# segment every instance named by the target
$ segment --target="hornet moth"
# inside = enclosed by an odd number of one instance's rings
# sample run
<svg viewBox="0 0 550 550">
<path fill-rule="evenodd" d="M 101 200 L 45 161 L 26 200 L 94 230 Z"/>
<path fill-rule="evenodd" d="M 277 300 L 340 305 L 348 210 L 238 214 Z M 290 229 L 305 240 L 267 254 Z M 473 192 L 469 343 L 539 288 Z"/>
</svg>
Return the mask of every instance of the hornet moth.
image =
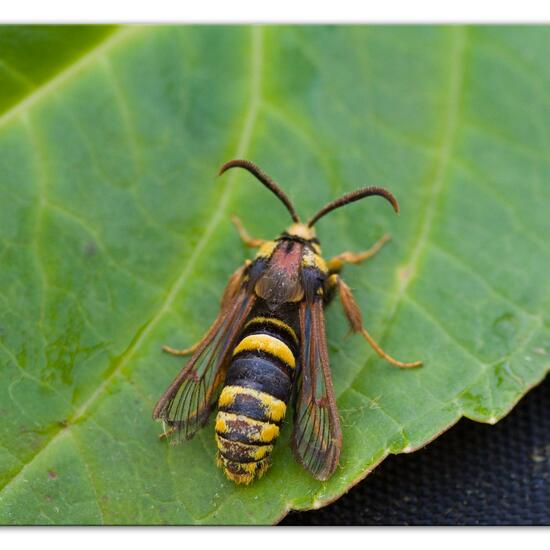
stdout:
<svg viewBox="0 0 550 550">
<path fill-rule="evenodd" d="M 326 480 L 333 474 L 338 464 L 342 443 L 342 437 L 331 377 L 325 332 L 324 309 L 337 292 L 352 331 L 362 334 L 380 357 L 399 367 L 417 367 L 422 361 L 405 363 L 395 360 L 379 346 L 363 326 L 361 313 L 350 289 L 339 275 L 344 264 L 358 264 L 375 255 L 389 238 L 386 234 L 364 253 L 344 252 L 326 261 L 322 257 L 314 226 L 319 219 L 337 208 L 369 196 L 377 195 L 386 199 L 398 214 L 398 202 L 391 192 L 379 187 L 368 187 L 346 194 L 323 207 L 306 223 L 302 223 L 289 199 L 277 184 L 249 160 L 233 160 L 222 166 L 219 174 L 236 167 L 246 169 L 279 198 L 294 222 L 274 240 L 263 240 L 250 237 L 238 218 L 232 219 L 245 246 L 258 249 L 255 259 L 247 261 L 232 274 L 223 294 L 219 315 L 202 339 L 191 347 L 178 350 L 164 345 L 164 351 L 177 356 L 191 355 L 190 359 L 159 400 L 152 417 L 163 421 L 165 429 L 163 436 L 175 442 L 190 438 L 205 424 L 216 401 L 218 406 L 215 428 L 217 462 L 229 479 L 239 484 L 248 484 L 265 473 L 270 464 L 270 456 L 292 394 L 294 406 L 292 449 L 297 461 L 317 479 Z"/>
</svg>

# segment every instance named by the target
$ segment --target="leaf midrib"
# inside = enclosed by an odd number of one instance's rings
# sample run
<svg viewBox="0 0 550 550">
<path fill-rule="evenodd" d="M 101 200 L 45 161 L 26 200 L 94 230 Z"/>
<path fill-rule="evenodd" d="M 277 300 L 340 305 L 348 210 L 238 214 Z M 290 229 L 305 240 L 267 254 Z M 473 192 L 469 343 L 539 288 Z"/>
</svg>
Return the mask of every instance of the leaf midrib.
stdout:
<svg viewBox="0 0 550 550">
<path fill-rule="evenodd" d="M 445 190 L 449 165 L 456 161 L 453 151 L 457 132 L 462 123 L 458 118 L 460 110 L 458 101 L 453 102 L 453 88 L 463 80 L 464 61 L 453 54 L 464 52 L 464 28 L 456 27 L 453 31 L 449 61 L 447 109 L 432 178 L 421 186 L 427 196 L 434 191 L 436 200 L 427 201 L 418 215 L 419 220 L 412 242 L 412 248 L 403 265 L 402 273 L 407 270 L 408 277 L 397 277 L 389 301 L 389 317 L 383 328 L 382 341 L 386 338 L 393 325 L 400 304 L 413 299 L 408 292 L 427 250 L 436 243 L 430 242 L 437 225 L 438 203 L 441 203 L 441 191 Z M 74 437 L 77 432 L 71 429 L 104 395 L 106 389 L 121 372 L 139 350 L 177 298 L 181 289 L 192 274 L 198 261 L 225 215 L 225 210 L 231 194 L 233 178 L 229 178 L 226 186 L 218 197 L 219 201 L 200 240 L 196 245 L 179 274 L 167 288 L 157 313 L 137 332 L 112 369 L 106 371 L 104 379 L 86 401 L 73 415 L 68 427 L 60 429 L 49 438 L 44 445 L 12 478 L 0 492 L 0 496 L 23 476 L 34 460 L 47 448 L 58 442 L 67 435 Z M 261 94 L 261 32 L 260 28 L 256 34 L 252 30 L 252 65 L 257 64 L 257 71 L 251 71 L 251 97 L 237 148 L 237 156 L 244 156 L 248 148 L 258 115 L 264 106 Z M 32 93 L 21 102 L 28 106 L 23 107 L 19 104 L 0 117 L 0 127 L 24 114 L 44 97 L 49 96 L 48 89 L 54 91 L 80 72 L 78 68 L 32 100 Z M 90 51 L 78 61 L 90 56 L 89 62 L 100 60 L 105 54 L 105 45 L 122 31 L 117 31 L 96 48 L 99 52 Z M 211 517 L 234 496 L 233 492 L 204 517 L 196 517 L 195 521 L 204 521 Z M 320 487 L 312 499 L 315 507 L 326 504 L 330 500 L 323 496 L 324 487 Z M 349 384 L 348 391 L 358 391 L 353 387 L 369 361 L 376 360 L 373 353 Z M 369 464 L 369 470 L 364 472 L 356 479 L 348 482 L 352 485 L 364 478 L 375 465 Z M 294 507 L 290 499 L 286 504 L 283 515 Z M 6 118 L 13 109 L 19 109 L 16 113 Z M 51 80 L 56 81 L 68 68 Z M 330 502 L 340 496 L 331 495 Z M 462 411 L 458 410 L 456 421 L 460 416 Z M 460 94 L 454 94 L 455 98 L 460 99 Z M 120 37 L 114 43 L 119 44 Z M 477 274 L 486 283 L 485 279 Z"/>
<path fill-rule="evenodd" d="M 0 495 L 5 494 L 41 454 L 57 441 L 69 433 L 71 429 L 89 410 L 117 375 L 140 348 L 145 340 L 172 305 L 176 297 L 185 284 L 194 267 L 224 215 L 228 204 L 236 171 L 228 177 L 217 206 L 205 229 L 203 235 L 179 275 L 170 286 L 165 298 L 157 312 L 145 326 L 140 327 L 136 336 L 120 358 L 116 366 L 84 403 L 79 407 L 68 421 L 68 425 L 56 431 L 38 451 L 15 474 L 0 490 Z M 244 157 L 249 147 L 253 130 L 261 104 L 261 80 L 263 48 L 263 28 L 258 26 L 252 26 L 250 32 L 251 36 L 250 83 L 250 98 L 244 119 L 244 123 L 236 150 L 236 158 Z M 96 49 L 85 56 L 88 61 L 99 58 L 106 48 L 107 41 L 110 47 L 120 42 L 121 37 L 114 41 L 109 39 Z M 67 69 L 63 74 L 61 79 L 55 78 L 57 85 L 76 73 L 84 66 L 80 59 L 76 70 Z M 32 102 L 39 100 L 45 94 L 42 94 Z M 124 29 L 116 32 L 127 34 Z M 0 128 L 4 118 L 0 117 Z M 30 96 L 25 103 L 29 105 Z"/>
</svg>

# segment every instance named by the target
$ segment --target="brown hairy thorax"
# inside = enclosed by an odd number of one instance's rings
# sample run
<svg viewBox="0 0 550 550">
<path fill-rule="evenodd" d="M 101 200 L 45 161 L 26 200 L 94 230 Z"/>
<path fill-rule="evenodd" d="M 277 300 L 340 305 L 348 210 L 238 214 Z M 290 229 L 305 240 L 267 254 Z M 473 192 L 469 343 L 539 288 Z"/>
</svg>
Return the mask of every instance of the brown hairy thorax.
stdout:
<svg viewBox="0 0 550 550">
<path fill-rule="evenodd" d="M 304 291 L 301 282 L 300 272 L 302 256 L 304 244 L 292 240 L 282 239 L 274 250 L 267 267 L 255 286 L 255 291 L 257 295 L 268 303 L 276 306 L 290 302 L 298 302 L 304 297 Z"/>
</svg>

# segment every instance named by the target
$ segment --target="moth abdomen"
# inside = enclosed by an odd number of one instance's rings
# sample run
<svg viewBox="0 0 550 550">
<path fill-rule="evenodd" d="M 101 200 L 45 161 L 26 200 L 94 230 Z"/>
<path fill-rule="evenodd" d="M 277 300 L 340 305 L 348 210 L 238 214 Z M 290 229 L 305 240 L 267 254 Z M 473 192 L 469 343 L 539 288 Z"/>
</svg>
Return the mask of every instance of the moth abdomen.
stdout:
<svg viewBox="0 0 550 550">
<path fill-rule="evenodd" d="M 265 317 L 253 317 L 247 324 L 233 352 L 233 358 L 226 377 L 225 385 L 218 401 L 218 412 L 216 420 L 216 439 L 218 450 L 218 463 L 224 470 L 228 478 L 238 483 L 249 483 L 264 473 L 269 466 L 271 453 L 285 415 L 290 395 L 296 362 L 297 339 L 292 328 L 281 319 Z"/>
</svg>

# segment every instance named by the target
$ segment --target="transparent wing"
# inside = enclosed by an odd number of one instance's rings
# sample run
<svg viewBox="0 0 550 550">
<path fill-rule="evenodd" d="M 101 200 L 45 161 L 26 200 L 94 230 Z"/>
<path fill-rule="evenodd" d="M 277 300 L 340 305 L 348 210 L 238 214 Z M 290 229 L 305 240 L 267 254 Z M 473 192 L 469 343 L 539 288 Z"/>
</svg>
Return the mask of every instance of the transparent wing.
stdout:
<svg viewBox="0 0 550 550">
<path fill-rule="evenodd" d="M 238 280 L 240 290 L 232 292 L 229 284 L 222 300 L 222 306 L 219 316 L 211 327 L 186 365 L 172 383 L 157 404 L 153 413 L 153 418 L 163 420 L 170 428 L 167 432 L 175 442 L 190 438 L 207 422 L 216 391 L 224 378 L 234 345 L 240 331 L 254 304 L 255 296 Z"/>
<path fill-rule="evenodd" d="M 317 479 L 326 480 L 331 476 L 338 464 L 342 441 L 339 418 L 334 396 L 326 343 L 322 297 L 316 298 L 310 303 L 303 301 L 300 307 L 300 320 L 301 342 L 300 370 L 297 381 L 292 442 L 293 451 L 298 461 Z"/>
</svg>

